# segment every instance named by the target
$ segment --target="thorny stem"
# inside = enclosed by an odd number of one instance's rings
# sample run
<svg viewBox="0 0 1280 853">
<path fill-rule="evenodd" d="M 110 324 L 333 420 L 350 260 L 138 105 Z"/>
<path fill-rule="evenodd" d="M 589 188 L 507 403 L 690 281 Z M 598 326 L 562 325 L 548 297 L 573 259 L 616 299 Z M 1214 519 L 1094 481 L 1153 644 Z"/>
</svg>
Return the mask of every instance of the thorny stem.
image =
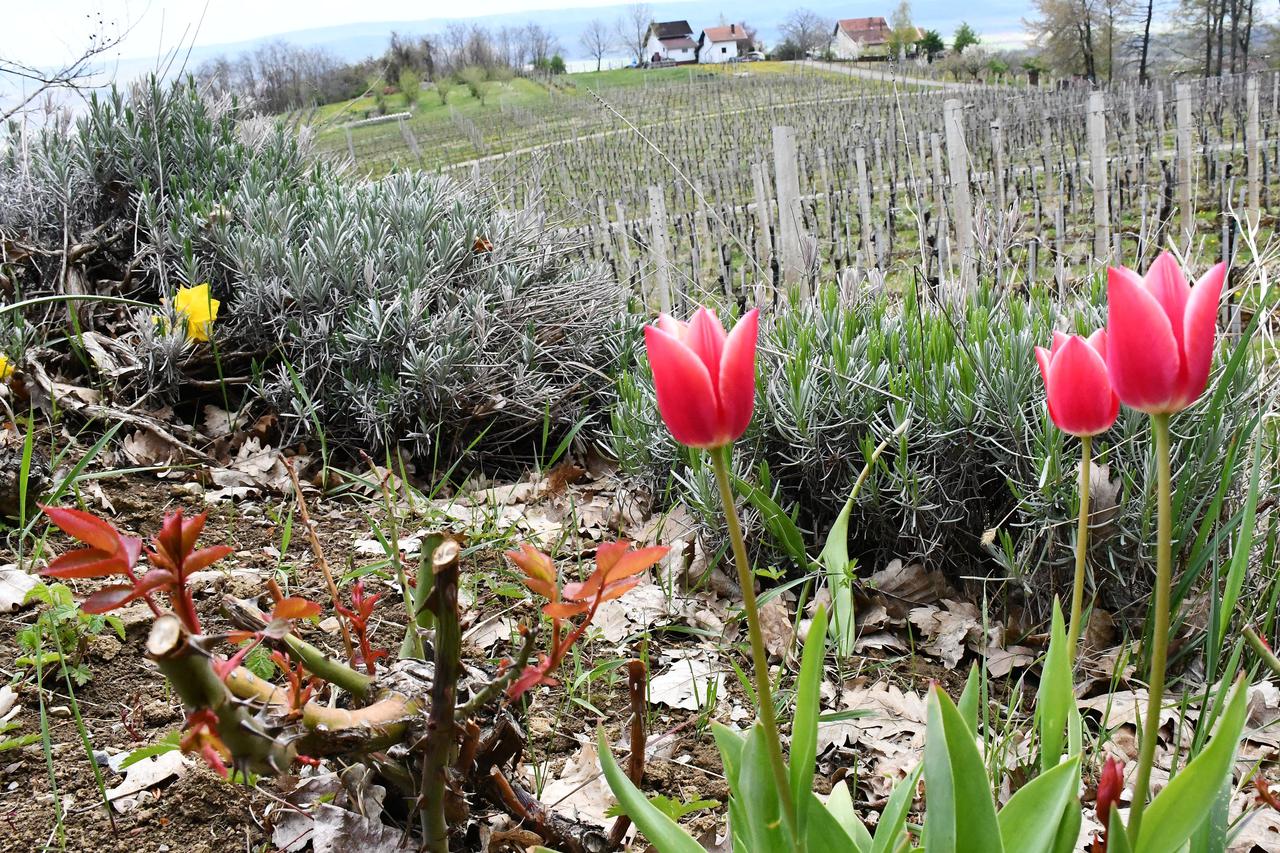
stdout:
<svg viewBox="0 0 1280 853">
<path fill-rule="evenodd" d="M 508 687 L 523 671 L 532 655 L 537 633 L 535 628 L 522 628 L 523 634 L 522 644 L 514 662 L 501 674 L 486 684 L 465 703 L 456 709 L 455 716 L 458 721 L 466 721 Z"/>
<path fill-rule="evenodd" d="M 450 538 L 439 545 L 432 556 L 431 567 L 435 582 L 432 598 L 436 617 L 435 666 L 432 687 L 432 700 L 427 725 L 426 745 L 423 756 L 423 818 L 426 849 L 432 853 L 448 853 L 448 828 L 446 816 L 447 772 L 452 763 L 451 754 L 455 741 L 455 704 L 461 648 L 461 635 L 457 609 L 459 544 Z"/>
<path fill-rule="evenodd" d="M 1089 530 L 1090 476 L 1092 441 L 1092 436 L 1082 436 L 1081 441 L 1081 456 L 1079 480 L 1079 514 L 1075 560 L 1075 571 L 1071 604 L 1068 640 L 1068 666 L 1073 668 L 1076 658 L 1078 641 L 1080 636 Z"/>
<path fill-rule="evenodd" d="M 374 679 L 339 661 L 291 632 L 283 637 L 283 641 L 292 655 L 298 658 L 309 672 L 325 681 L 337 686 L 361 700 L 367 700 L 374 685 Z M 233 624 L 245 630 L 259 631 L 268 620 L 252 603 L 228 595 L 223 601 L 223 610 Z"/>
<path fill-rule="evenodd" d="M 627 774 L 632 783 L 638 787 L 643 783 L 647 734 L 645 723 L 647 672 L 644 662 L 638 659 L 631 659 L 627 663 L 629 701 L 631 712 L 630 725 L 630 751 Z M 616 819 L 609 833 L 610 842 L 616 847 L 621 847 L 627 831 L 632 823 L 628 815 L 623 814 Z"/>
<path fill-rule="evenodd" d="M 1172 567 L 1171 545 L 1172 527 L 1169 413 L 1151 415 L 1152 431 L 1154 435 L 1157 472 L 1157 507 L 1158 511 L 1156 584 L 1153 608 L 1148 706 L 1145 717 L 1128 832 L 1130 845 L 1135 847 L 1150 790 L 1150 779 L 1160 720 L 1165 682 L 1170 614 L 1170 594 Z"/>
<path fill-rule="evenodd" d="M 803 850 L 803 839 L 799 836 L 796 812 L 786 764 L 782 752 L 764 641 L 760 624 L 752 572 L 730 482 L 731 444 L 709 450 L 725 514 L 726 522 L 734 555 L 751 646 L 760 717 L 765 731 L 765 740 L 786 826 L 795 850 Z"/>
<path fill-rule="evenodd" d="M 1262 638 L 1256 632 L 1252 626 L 1245 626 L 1243 632 L 1247 642 L 1261 661 L 1265 665 L 1276 675 L 1280 676 L 1280 660 Z"/>
<path fill-rule="evenodd" d="M 341 603 L 337 588 L 316 531 L 311 522 L 308 508 L 293 460 L 285 457 L 284 462 L 296 494 L 300 515 L 310 546 L 325 579 L 335 611 Z M 345 620 L 338 618 L 348 660 L 354 659 L 354 648 Z"/>
</svg>

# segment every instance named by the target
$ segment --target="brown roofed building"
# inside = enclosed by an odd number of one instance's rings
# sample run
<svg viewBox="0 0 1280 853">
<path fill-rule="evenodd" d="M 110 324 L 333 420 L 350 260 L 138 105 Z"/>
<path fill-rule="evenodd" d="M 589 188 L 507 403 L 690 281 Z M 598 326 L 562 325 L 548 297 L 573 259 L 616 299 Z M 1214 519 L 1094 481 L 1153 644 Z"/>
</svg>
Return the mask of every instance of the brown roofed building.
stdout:
<svg viewBox="0 0 1280 853">
<path fill-rule="evenodd" d="M 645 60 L 650 63 L 669 62 L 680 64 L 696 62 L 698 44 L 694 39 L 692 30 L 688 22 L 683 21 L 651 22 L 646 41 Z"/>
</svg>

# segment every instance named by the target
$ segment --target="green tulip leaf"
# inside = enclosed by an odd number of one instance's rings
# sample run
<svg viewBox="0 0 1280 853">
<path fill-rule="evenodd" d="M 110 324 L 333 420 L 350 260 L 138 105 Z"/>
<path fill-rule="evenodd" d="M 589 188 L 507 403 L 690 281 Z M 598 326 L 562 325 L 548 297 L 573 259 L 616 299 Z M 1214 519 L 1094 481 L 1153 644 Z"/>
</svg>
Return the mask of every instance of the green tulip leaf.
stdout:
<svg viewBox="0 0 1280 853">
<path fill-rule="evenodd" d="M 801 665 L 797 683 L 796 706 L 792 727 L 790 775 L 791 789 L 797 803 L 799 831 L 804 834 L 809 803 L 804 794 L 811 790 L 815 767 L 820 695 L 826 646 L 827 617 L 825 607 L 819 607 L 813 618 L 803 649 Z"/>
<path fill-rule="evenodd" d="M 1080 760 L 1078 756 L 1063 762 L 1037 777 L 1017 791 L 1000 811 L 998 817 L 1002 841 L 1006 849 L 1023 853 L 1052 853 L 1060 822 L 1045 819 L 1053 815 L 1062 816 L 1069 803 L 1073 803 L 1075 813 L 1080 809 L 1074 797 L 1078 789 Z"/>
<path fill-rule="evenodd" d="M 1067 722 L 1071 711 L 1075 706 L 1072 684 L 1071 666 L 1068 656 L 1066 630 L 1059 602 L 1055 599 L 1052 620 L 1050 645 L 1045 661 L 1037 699 L 1036 713 L 1040 737 L 1041 772 L 1046 772 L 1058 765 L 1063 753 Z"/>
<path fill-rule="evenodd" d="M 1174 853 L 1183 847 L 1214 808 L 1223 785 L 1229 780 L 1238 744 L 1244 727 L 1246 712 L 1247 682 L 1242 678 L 1237 681 L 1215 734 L 1201 752 L 1152 800 L 1143 817 L 1136 845 L 1138 853 Z"/>
<path fill-rule="evenodd" d="M 769 853 L 789 853 L 792 846 L 783 822 L 782 806 L 770 763 L 763 725 L 757 722 L 749 732 L 742 750 L 737 789 L 732 792 L 745 819 L 750 837 L 748 847 L 752 852 Z"/>
<path fill-rule="evenodd" d="M 705 853 L 702 847 L 673 820 L 650 803 L 644 795 L 623 772 L 614 759 L 602 728 L 598 733 L 598 753 L 605 776 L 610 788 L 625 812 L 654 847 L 661 853 Z"/>
<path fill-rule="evenodd" d="M 899 843 L 904 835 L 905 823 L 914 800 L 922 766 L 918 766 L 894 788 L 877 824 L 870 853 L 891 853 L 899 849 Z"/>
<path fill-rule="evenodd" d="M 985 767 L 974 737 L 955 705 L 938 685 L 929 694 L 924 766 L 928 810 L 925 828 L 925 849 L 932 853 L 1003 853 L 1003 845 Z"/>
<path fill-rule="evenodd" d="M 854 807 L 853 800 L 846 781 L 842 779 L 833 787 L 825 805 L 825 809 L 844 831 L 857 853 L 870 853 L 873 846 L 873 839 L 863 823 L 859 818 Z M 809 836 L 811 847 L 813 843 L 812 831 Z"/>
<path fill-rule="evenodd" d="M 976 738 L 977 731 L 980 691 L 980 676 L 977 662 L 971 666 L 969 675 L 957 706 L 962 717 Z"/>
</svg>

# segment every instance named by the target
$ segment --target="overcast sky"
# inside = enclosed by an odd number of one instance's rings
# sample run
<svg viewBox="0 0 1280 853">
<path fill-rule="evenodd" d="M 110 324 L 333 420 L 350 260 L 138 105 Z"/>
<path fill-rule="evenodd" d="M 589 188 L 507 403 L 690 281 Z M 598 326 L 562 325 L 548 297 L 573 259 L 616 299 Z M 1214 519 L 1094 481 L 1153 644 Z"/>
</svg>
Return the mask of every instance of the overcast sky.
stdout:
<svg viewBox="0 0 1280 853">
<path fill-rule="evenodd" d="M 104 31 L 109 34 L 128 29 L 128 33 L 116 56 L 123 58 L 143 58 L 154 56 L 160 46 L 173 47 L 184 34 L 196 33 L 196 45 L 213 45 L 238 42 L 278 33 L 361 22 L 418 20 L 438 17 L 477 16 L 541 9 L 616 5 L 621 0 L 465 0 L 379 0 L 375 3 L 362 3 L 349 0 L 107 0 L 2 0 L 0 15 L 0 55 L 41 66 L 62 63 L 78 54 L 92 35 Z"/>
</svg>

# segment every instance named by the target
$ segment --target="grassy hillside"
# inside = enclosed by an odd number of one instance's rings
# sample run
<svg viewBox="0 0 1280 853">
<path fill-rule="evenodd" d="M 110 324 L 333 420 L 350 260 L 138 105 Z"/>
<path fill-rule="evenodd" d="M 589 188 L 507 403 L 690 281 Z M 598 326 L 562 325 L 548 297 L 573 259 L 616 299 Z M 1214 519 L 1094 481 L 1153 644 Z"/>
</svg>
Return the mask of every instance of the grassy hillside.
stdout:
<svg viewBox="0 0 1280 853">
<path fill-rule="evenodd" d="M 411 113 L 410 117 L 366 124 L 353 124 L 378 115 L 378 99 L 372 96 L 295 112 L 288 119 L 295 124 L 309 126 L 316 135 L 317 149 L 324 155 L 340 158 L 353 156 L 358 170 L 377 175 L 398 167 L 439 168 L 613 129 L 618 121 L 599 101 L 607 101 L 637 124 L 665 122 L 707 113 L 757 108 L 761 84 L 769 83 L 770 93 L 829 83 L 849 88 L 849 78 L 778 62 L 760 62 L 715 66 L 685 66 L 644 70 L 624 69 L 571 74 L 549 79 L 518 78 L 484 82 L 483 101 L 465 86 L 455 83 L 443 99 L 435 87 L 428 85 L 414 99 L 399 92 L 382 96 L 386 114 Z M 876 85 L 858 81 L 859 89 Z"/>
</svg>

